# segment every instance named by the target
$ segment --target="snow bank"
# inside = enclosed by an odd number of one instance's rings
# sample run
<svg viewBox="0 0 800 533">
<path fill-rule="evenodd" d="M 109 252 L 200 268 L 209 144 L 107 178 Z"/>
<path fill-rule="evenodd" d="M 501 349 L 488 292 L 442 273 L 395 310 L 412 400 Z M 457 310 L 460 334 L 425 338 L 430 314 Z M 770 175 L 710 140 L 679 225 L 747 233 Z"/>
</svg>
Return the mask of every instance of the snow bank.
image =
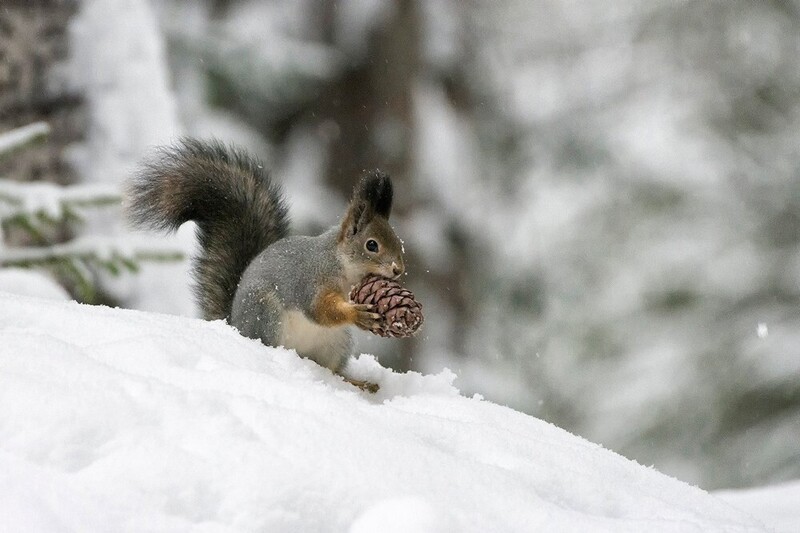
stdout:
<svg viewBox="0 0 800 533">
<path fill-rule="evenodd" d="M 719 498 L 761 519 L 768 525 L 773 527 L 776 532 L 785 533 L 791 533 L 800 531 L 800 513 L 798 504 L 800 500 L 800 481 L 793 481 L 772 486 L 752 489 L 719 491 L 714 493 Z"/>
<path fill-rule="evenodd" d="M 52 278 L 44 274 L 30 269 L 16 268 L 0 268 L 0 293 L 4 292 L 40 298 L 60 300 L 72 300 L 67 291 Z"/>
<path fill-rule="evenodd" d="M 370 356 L 362 356 L 352 365 L 353 376 L 377 380 L 383 389 L 375 396 L 364 393 L 288 350 L 268 348 L 241 336 L 223 323 L 0 294 L 0 530 L 7 531 L 460 531 L 764 531 L 761 523 L 709 494 L 644 467 L 542 421 L 479 399 L 460 396 L 449 371 L 433 376 L 397 374 L 383 368 Z"/>
</svg>

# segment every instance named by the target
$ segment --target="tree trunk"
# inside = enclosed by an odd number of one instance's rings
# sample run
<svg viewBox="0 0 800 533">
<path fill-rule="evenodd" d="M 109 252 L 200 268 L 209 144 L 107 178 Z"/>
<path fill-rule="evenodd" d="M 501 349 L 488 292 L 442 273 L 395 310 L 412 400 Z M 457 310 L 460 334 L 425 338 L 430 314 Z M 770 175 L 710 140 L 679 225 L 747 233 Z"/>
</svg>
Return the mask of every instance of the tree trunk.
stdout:
<svg viewBox="0 0 800 533">
<path fill-rule="evenodd" d="M 81 139 L 84 131 L 81 98 L 71 89 L 68 77 L 69 47 L 68 23 L 78 9 L 78 2 L 74 0 L 3 0 L 3 6 L 0 10 L 0 132 L 38 121 L 45 121 L 51 126 L 51 134 L 46 142 L 26 149 L 0 161 L 0 176 L 23 181 L 41 180 L 65 184 L 75 182 L 75 177 L 64 157 L 65 147 Z"/>
</svg>

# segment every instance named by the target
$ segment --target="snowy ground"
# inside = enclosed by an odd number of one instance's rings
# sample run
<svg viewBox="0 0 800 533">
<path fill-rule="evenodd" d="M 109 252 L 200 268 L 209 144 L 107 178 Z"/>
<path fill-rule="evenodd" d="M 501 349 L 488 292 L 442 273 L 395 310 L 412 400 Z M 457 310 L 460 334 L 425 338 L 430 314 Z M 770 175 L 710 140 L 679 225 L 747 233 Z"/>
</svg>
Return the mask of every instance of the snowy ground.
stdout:
<svg viewBox="0 0 800 533">
<path fill-rule="evenodd" d="M 373 531 L 632 531 L 766 531 L 761 521 L 734 507 L 746 508 L 751 499 L 725 501 L 618 455 L 542 421 L 480 399 L 460 396 L 448 371 L 435 376 L 392 373 L 364 355 L 353 366 L 353 375 L 378 381 L 382 391 L 373 396 L 352 388 L 325 370 L 285 350 L 268 348 L 242 337 L 223 323 L 0 294 L 0 531 L 350 531 L 355 533 Z"/>
<path fill-rule="evenodd" d="M 760 518 L 777 532 L 786 533 L 797 533 L 800 529 L 800 481 L 793 481 L 770 487 L 731 491 L 719 491 L 715 493 L 721 499 Z"/>
</svg>

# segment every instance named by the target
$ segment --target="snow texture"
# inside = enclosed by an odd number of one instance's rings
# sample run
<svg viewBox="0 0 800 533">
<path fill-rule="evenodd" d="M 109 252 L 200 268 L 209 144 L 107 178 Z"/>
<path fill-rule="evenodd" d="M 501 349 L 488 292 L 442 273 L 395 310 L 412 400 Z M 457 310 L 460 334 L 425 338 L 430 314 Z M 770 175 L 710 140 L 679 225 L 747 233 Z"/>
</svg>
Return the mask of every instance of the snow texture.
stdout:
<svg viewBox="0 0 800 533">
<path fill-rule="evenodd" d="M 50 128 L 48 124 L 43 122 L 37 122 L 5 132 L 0 135 L 0 154 L 20 148 L 32 141 L 38 138 L 44 137 L 50 133 Z"/>
<path fill-rule="evenodd" d="M 761 519 L 778 533 L 790 533 L 800 531 L 800 512 L 798 512 L 798 502 L 800 502 L 800 480 L 767 487 L 742 490 L 720 491 L 713 493 L 721 499 Z"/>
<path fill-rule="evenodd" d="M 155 240 L 142 236 L 137 235 L 128 237 L 123 243 L 112 237 L 93 236 L 79 237 L 71 241 L 41 247 L 13 248 L 0 248 L 0 264 L 20 264 L 26 261 L 42 262 L 46 260 L 66 260 L 72 258 L 85 259 L 93 259 L 106 262 L 122 259 L 136 263 L 140 261 L 172 261 L 182 253 L 180 249 L 164 240 Z"/>
<path fill-rule="evenodd" d="M 455 376 L 446 370 L 438 375 L 398 374 L 380 366 L 373 357 L 363 355 L 352 363 L 352 377 L 377 381 L 382 389 L 374 396 L 354 388 L 324 369 L 284 349 L 267 347 L 242 337 L 224 323 L 0 294 L 0 531 L 349 531 L 504 531 L 668 531 L 727 532 L 766 531 L 759 521 L 703 491 L 647 468 L 542 421 L 484 400 L 462 397 L 452 383 Z"/>
<path fill-rule="evenodd" d="M 56 220 L 61 220 L 65 215 L 65 208 L 78 209 L 82 206 L 89 206 L 98 204 L 119 202 L 121 194 L 118 186 L 107 184 L 98 183 L 64 186 L 47 182 L 19 182 L 2 179 L 0 183 L 0 198 L 5 199 L 0 205 L 0 217 L 5 218 L 21 215 L 43 215 Z"/>
<path fill-rule="evenodd" d="M 42 273 L 33 271 L 29 269 L 15 268 L 2 268 L 0 271 L 0 292 L 4 292 L 33 297 L 69 301 L 71 298 L 67 291 L 52 278 Z M 3 251 L 0 246 L 0 253 Z"/>
</svg>

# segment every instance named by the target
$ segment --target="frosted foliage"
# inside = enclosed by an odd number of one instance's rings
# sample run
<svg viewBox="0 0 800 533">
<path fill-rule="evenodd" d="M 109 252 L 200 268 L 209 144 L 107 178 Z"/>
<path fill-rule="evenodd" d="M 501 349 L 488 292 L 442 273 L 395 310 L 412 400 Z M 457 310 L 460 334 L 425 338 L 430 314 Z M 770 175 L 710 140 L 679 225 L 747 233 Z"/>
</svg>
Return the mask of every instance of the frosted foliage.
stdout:
<svg viewBox="0 0 800 533">
<path fill-rule="evenodd" d="M 466 388 L 541 416 L 686 479 L 710 488 L 800 477 L 795 433 L 800 427 L 797 397 L 800 378 L 797 305 L 800 301 L 797 162 L 800 139 L 800 103 L 788 96 L 799 89 L 798 17 L 766 4 L 743 2 L 720 4 L 658 2 L 516 2 L 475 5 L 464 11 L 468 37 L 479 43 L 461 59 L 479 106 L 469 114 L 456 110 L 435 86 L 421 85 L 417 100 L 420 139 L 417 150 L 421 186 L 437 196 L 438 220 L 430 222 L 418 245 L 435 266 L 443 263 L 441 242 L 429 242 L 438 229 L 458 225 L 482 251 L 468 279 L 472 294 L 480 298 L 474 323 L 461 328 L 465 357 L 420 364 L 459 366 Z"/>
<path fill-rule="evenodd" d="M 88 181 L 120 184 L 131 175 L 136 165 L 154 145 L 171 142 L 180 132 L 174 98 L 170 91 L 165 59 L 164 42 L 150 4 L 145 0 L 85 0 L 72 26 L 74 75 L 84 95 L 88 111 L 88 135 L 85 143 L 74 150 L 73 157 L 81 175 Z M 197 314 L 190 292 L 187 262 L 168 265 L 146 265 L 138 276 L 106 280 L 105 287 L 129 306 L 151 310 L 191 315 Z M 129 232 L 117 212 L 112 215 L 92 217 L 88 223 L 87 231 L 96 234 L 122 236 Z M 164 241 L 188 253 L 192 248 L 193 238 L 190 233 L 183 232 L 178 237 Z M 163 237 L 151 236 L 156 241 Z"/>
<path fill-rule="evenodd" d="M 0 180 L 0 199 L 11 200 L 0 202 L 0 218 L 7 219 L 16 216 L 29 216 L 40 215 L 56 220 L 64 219 L 67 206 L 72 209 L 100 204 L 118 203 L 121 195 L 118 184 L 82 184 L 65 187 L 46 182 L 25 183 L 5 180 Z"/>
<path fill-rule="evenodd" d="M 45 136 L 50 132 L 50 127 L 45 122 L 38 122 L 9 131 L 0 133 L 0 155 L 7 153 L 15 149 L 22 147 L 34 139 Z"/>
<path fill-rule="evenodd" d="M 328 531 L 509 532 L 538 530 L 616 532 L 768 532 L 763 522 L 705 492 L 643 466 L 545 422 L 493 403 L 460 395 L 447 369 L 436 375 L 396 374 L 378 365 L 373 356 L 361 355 L 349 368 L 354 377 L 378 382 L 382 389 L 374 396 L 353 387 L 327 370 L 284 349 L 269 348 L 242 336 L 223 323 L 0 294 L 0 526 L 7 531 Z M 773 497 L 789 501 L 798 491 L 790 488 Z"/>
</svg>

